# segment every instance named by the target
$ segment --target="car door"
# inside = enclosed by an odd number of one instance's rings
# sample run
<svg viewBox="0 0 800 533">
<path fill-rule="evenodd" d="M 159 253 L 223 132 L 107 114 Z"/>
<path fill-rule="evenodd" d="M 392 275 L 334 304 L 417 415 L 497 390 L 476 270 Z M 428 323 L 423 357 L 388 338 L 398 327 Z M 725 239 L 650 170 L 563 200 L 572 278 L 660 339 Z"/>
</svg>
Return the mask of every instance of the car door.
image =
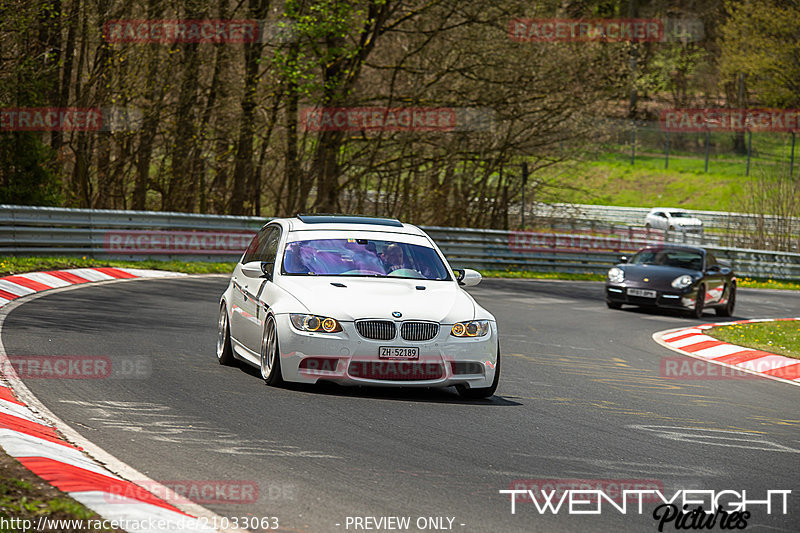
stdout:
<svg viewBox="0 0 800 533">
<path fill-rule="evenodd" d="M 267 313 L 262 301 L 271 302 L 269 295 L 274 291 L 274 283 L 268 278 L 245 278 L 243 284 L 243 307 L 241 335 L 241 342 L 251 351 L 260 353 L 264 319 Z M 261 236 L 254 260 L 269 264 L 270 272 L 273 273 L 281 234 L 280 226 L 274 225 L 265 227 Z"/>
<path fill-rule="evenodd" d="M 248 278 L 243 274 L 241 266 L 247 263 L 256 260 L 259 244 L 264 235 L 264 231 L 262 228 L 252 239 L 241 259 L 234 269 L 231 280 L 232 288 L 230 305 L 230 332 L 232 339 L 243 344 L 244 334 L 248 317 L 246 310 L 247 306 L 247 300 L 245 296 L 245 285 Z"/>
<path fill-rule="evenodd" d="M 723 296 L 726 280 L 726 273 L 722 267 L 711 252 L 706 252 L 705 263 L 706 293 L 706 303 L 710 304 L 719 302 Z"/>
</svg>

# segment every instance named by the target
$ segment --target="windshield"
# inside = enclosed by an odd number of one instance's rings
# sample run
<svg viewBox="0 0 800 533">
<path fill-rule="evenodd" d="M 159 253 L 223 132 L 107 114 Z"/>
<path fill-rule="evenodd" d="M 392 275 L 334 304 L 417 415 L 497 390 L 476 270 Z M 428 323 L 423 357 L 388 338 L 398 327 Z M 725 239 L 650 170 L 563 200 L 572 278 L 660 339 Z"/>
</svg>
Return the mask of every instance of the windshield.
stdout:
<svg viewBox="0 0 800 533">
<path fill-rule="evenodd" d="M 658 265 L 682 268 L 694 270 L 702 270 L 703 258 L 701 253 L 685 250 L 664 248 L 662 249 L 646 249 L 634 255 L 630 262 L 633 264 Z"/>
<path fill-rule="evenodd" d="M 450 276 L 444 264 L 434 249 L 430 247 L 393 241 L 358 239 L 321 239 L 291 242 L 287 244 L 283 259 L 282 274 L 294 275 L 358 276 L 381 277 L 398 277 L 431 280 L 449 280 Z"/>
</svg>

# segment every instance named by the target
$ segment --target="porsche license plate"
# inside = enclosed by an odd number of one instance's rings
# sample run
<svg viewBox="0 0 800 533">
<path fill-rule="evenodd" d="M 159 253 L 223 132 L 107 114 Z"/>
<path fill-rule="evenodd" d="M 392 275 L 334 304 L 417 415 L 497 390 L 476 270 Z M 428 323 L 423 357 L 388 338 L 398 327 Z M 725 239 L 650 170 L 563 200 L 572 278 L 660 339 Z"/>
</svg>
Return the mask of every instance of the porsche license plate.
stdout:
<svg viewBox="0 0 800 533">
<path fill-rule="evenodd" d="M 651 290 L 641 289 L 630 288 L 627 292 L 629 296 L 633 296 L 649 298 L 654 298 L 658 295 L 655 290 Z"/>
<path fill-rule="evenodd" d="M 379 347 L 379 359 L 391 359 L 408 360 L 419 359 L 419 347 Z"/>
</svg>

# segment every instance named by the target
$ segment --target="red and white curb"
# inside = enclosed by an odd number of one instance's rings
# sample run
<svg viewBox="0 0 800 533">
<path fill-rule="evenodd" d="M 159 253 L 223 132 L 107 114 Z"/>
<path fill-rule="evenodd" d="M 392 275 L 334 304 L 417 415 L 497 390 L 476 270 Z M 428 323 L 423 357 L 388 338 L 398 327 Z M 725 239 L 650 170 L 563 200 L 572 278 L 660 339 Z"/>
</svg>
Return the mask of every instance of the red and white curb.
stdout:
<svg viewBox="0 0 800 533">
<path fill-rule="evenodd" d="M 7 454 L 17 459 L 32 472 L 92 510 L 118 528 L 133 531 L 218 531 L 211 526 L 214 515 L 163 487 L 164 493 L 182 503 L 181 507 L 202 511 L 190 514 L 153 495 L 147 490 L 113 473 L 85 453 L 83 448 L 67 441 L 61 434 L 78 435 L 52 415 L 44 417 L 33 410 L 48 411 L 42 406 L 29 407 L 20 397 L 35 399 L 18 377 L 0 341 L 0 362 L 5 383 L 0 386 L 0 444 Z M 0 278 L 0 308 L 18 298 L 39 292 L 84 283 L 142 278 L 185 276 L 181 273 L 128 268 L 80 268 L 57 271 L 29 273 Z M 53 424 L 48 417 L 59 422 Z M 104 459 L 114 458 L 105 454 Z M 128 472 L 136 472 L 128 467 Z"/>
<path fill-rule="evenodd" d="M 714 327 L 763 322 L 800 320 L 800 316 L 796 318 L 758 319 L 704 324 L 686 328 L 674 329 L 653 333 L 653 339 L 660 344 L 681 354 L 724 366 L 740 372 L 744 372 L 797 385 L 800 385 L 800 360 L 770 353 L 765 351 L 740 346 L 723 342 L 704 333 Z"/>
</svg>

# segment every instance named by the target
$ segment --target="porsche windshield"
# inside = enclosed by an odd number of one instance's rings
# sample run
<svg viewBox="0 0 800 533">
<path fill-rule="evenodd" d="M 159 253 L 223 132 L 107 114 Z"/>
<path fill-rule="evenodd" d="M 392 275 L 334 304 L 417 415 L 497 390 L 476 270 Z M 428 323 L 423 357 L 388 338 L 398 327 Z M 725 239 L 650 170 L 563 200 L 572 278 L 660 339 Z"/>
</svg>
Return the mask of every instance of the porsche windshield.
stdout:
<svg viewBox="0 0 800 533">
<path fill-rule="evenodd" d="M 430 247 L 400 242 L 368 239 L 320 239 L 291 242 L 287 244 L 283 259 L 282 274 L 294 275 L 358 276 L 373 277 L 398 277 L 431 280 L 450 280 L 447 269 L 435 250 Z"/>
<path fill-rule="evenodd" d="M 703 254 L 686 250 L 664 248 L 662 249 L 647 249 L 638 253 L 631 259 L 630 263 L 634 264 L 653 265 L 658 265 L 690 269 L 693 270 L 702 270 L 703 260 Z"/>
</svg>

